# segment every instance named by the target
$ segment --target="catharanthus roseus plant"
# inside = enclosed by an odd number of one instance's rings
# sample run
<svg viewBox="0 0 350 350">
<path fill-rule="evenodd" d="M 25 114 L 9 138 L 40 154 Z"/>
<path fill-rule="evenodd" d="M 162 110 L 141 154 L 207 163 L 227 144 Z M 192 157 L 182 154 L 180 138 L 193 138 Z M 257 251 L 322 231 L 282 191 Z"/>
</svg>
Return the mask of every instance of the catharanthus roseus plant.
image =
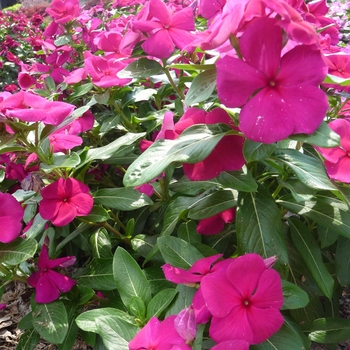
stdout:
<svg viewBox="0 0 350 350">
<path fill-rule="evenodd" d="M 81 6 L 77 0 L 55 0 L 49 4 L 44 17 L 2 11 L 0 17 L 0 214 L 0 296 L 12 280 L 26 283 L 32 309 L 18 325 L 23 332 L 16 348 L 21 350 L 33 350 L 41 337 L 61 350 L 72 349 L 78 337 L 95 349 L 142 350 L 310 349 L 311 342 L 337 344 L 349 339 L 350 320 L 339 317 L 339 301 L 343 288 L 350 285 L 350 239 L 349 118 L 350 54 L 347 37 L 350 11 L 346 5 L 323 0 L 307 1 L 268 0 L 186 1 L 141 0 L 102 2 L 94 6 Z M 1 313 L 8 313 L 5 297 L 0 304 Z"/>
</svg>

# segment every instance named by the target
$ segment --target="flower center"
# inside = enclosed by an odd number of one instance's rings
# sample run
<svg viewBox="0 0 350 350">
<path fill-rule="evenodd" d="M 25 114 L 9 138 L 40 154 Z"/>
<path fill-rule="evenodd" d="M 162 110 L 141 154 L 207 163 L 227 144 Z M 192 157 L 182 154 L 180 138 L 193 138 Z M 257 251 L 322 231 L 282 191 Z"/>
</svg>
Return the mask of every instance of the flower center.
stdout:
<svg viewBox="0 0 350 350">
<path fill-rule="evenodd" d="M 276 82 L 272 80 L 272 81 L 269 82 L 269 85 L 273 87 L 276 86 Z"/>
<path fill-rule="evenodd" d="M 243 303 L 244 306 L 247 307 L 250 305 L 249 300 L 244 300 Z"/>
</svg>

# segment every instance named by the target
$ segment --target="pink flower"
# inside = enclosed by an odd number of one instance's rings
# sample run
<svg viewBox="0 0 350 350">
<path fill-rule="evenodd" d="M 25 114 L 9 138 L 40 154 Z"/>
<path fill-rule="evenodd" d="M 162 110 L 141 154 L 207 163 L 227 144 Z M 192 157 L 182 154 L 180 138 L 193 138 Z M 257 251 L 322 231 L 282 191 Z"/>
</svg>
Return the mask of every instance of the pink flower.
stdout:
<svg viewBox="0 0 350 350">
<path fill-rule="evenodd" d="M 204 235 L 214 235 L 220 233 L 224 228 L 226 223 L 231 223 L 234 221 L 235 217 L 236 210 L 235 208 L 231 208 L 227 210 L 226 210 L 211 217 L 204 219 L 200 220 L 200 221 L 196 228 L 197 233 Z"/>
<path fill-rule="evenodd" d="M 60 292 L 67 292 L 71 290 L 76 283 L 77 282 L 51 269 L 58 267 L 62 267 L 62 268 L 70 266 L 74 264 L 76 259 L 74 256 L 69 256 L 52 260 L 49 259 L 48 250 L 46 245 L 43 245 L 38 262 L 39 271 L 32 274 L 28 277 L 28 282 L 32 287 L 36 288 L 36 294 L 35 301 L 38 303 L 49 303 L 59 298 Z"/>
<path fill-rule="evenodd" d="M 49 8 L 46 9 L 46 12 L 53 18 L 56 23 L 64 24 L 68 22 L 69 21 L 73 20 L 78 16 L 80 12 L 80 8 L 79 1 L 77 0 L 53 0 Z"/>
<path fill-rule="evenodd" d="M 73 178 L 69 178 L 65 179 L 61 178 L 42 189 L 41 194 L 43 198 L 40 202 L 39 212 L 44 219 L 49 220 L 56 226 L 64 226 L 73 221 L 76 216 L 85 216 L 89 214 L 93 206 L 93 199 L 89 192 L 89 187 L 83 183 Z"/>
<path fill-rule="evenodd" d="M 64 132 L 56 132 L 52 134 L 49 136 L 50 144 L 50 145 L 53 150 L 53 152 L 63 152 L 71 149 L 82 144 L 83 142 L 82 138 L 78 136 L 69 134 L 68 133 L 63 131 Z"/>
<path fill-rule="evenodd" d="M 183 169 L 186 177 L 193 181 L 204 180 L 209 180 L 215 178 L 223 171 L 231 171 L 241 169 L 245 162 L 242 151 L 243 148 L 244 138 L 236 135 L 229 135 L 223 137 L 209 156 L 202 161 L 194 164 L 183 164 Z M 233 125 L 233 123 L 227 112 L 220 108 L 216 108 L 209 112 L 196 108 L 189 108 L 175 125 L 175 132 L 179 134 L 191 125 L 200 124 L 207 124 L 224 123 L 230 125 L 232 129 L 237 130 Z"/>
<path fill-rule="evenodd" d="M 150 0 L 149 14 L 152 19 L 150 20 L 137 20 L 133 21 L 133 28 L 150 34 L 149 38 L 142 44 L 142 47 L 147 54 L 160 58 L 168 58 L 174 50 L 175 46 L 181 50 L 188 46 L 195 38 L 191 31 L 195 30 L 193 11 L 191 7 L 187 7 L 174 14 L 166 4 L 160 0 Z"/>
<path fill-rule="evenodd" d="M 266 340 L 281 328 L 284 319 L 279 310 L 283 303 L 283 296 L 280 276 L 275 270 L 267 269 L 263 259 L 258 254 L 247 254 L 232 261 L 230 265 L 225 269 L 220 269 L 204 277 L 201 282 L 201 289 L 206 305 L 213 316 L 211 322 L 209 333 L 212 339 L 219 343 L 232 340 L 243 340 L 251 344 L 257 344 Z"/>
<path fill-rule="evenodd" d="M 22 220 L 24 213 L 24 211 L 21 205 L 11 194 L 5 193 L 0 192 L 0 220 L 1 224 L 0 229 L 0 242 L 4 243 L 8 243 L 12 241 L 18 237 L 21 232 L 22 228 Z"/>
<path fill-rule="evenodd" d="M 266 18 L 261 18 L 254 21 L 243 34 L 240 40 L 240 49 L 244 60 L 227 56 L 217 62 L 218 77 L 217 82 L 218 95 L 222 103 L 229 107 L 242 107 L 240 115 L 240 129 L 247 137 L 255 141 L 267 143 L 275 142 L 297 133 L 305 133 L 309 134 L 315 131 L 322 121 L 328 108 L 328 100 L 326 94 L 317 87 L 327 75 L 327 68 L 319 51 L 310 46 L 302 45 L 297 46 L 280 58 L 283 43 L 282 31 L 277 25 L 277 20 Z"/>
<path fill-rule="evenodd" d="M 346 119 L 336 119 L 328 124 L 330 128 L 340 136 L 340 146 L 332 148 L 327 148 L 315 147 L 325 159 L 324 164 L 326 168 L 327 173 L 331 179 L 347 183 L 350 183 L 350 121 Z"/>
<path fill-rule="evenodd" d="M 41 121 L 45 124 L 58 125 L 73 112 L 75 106 L 64 102 L 56 101 L 50 101 L 43 97 L 25 91 L 21 91 L 1 101 L 0 102 L 0 112 L 7 116 L 9 118 L 17 118 L 23 121 L 30 122 L 36 122 Z"/>
<path fill-rule="evenodd" d="M 123 86 L 130 82 L 133 79 L 119 78 L 117 75 L 118 72 L 125 68 L 126 64 L 113 58 L 107 59 L 103 57 L 93 55 L 87 52 L 84 53 L 85 61 L 85 71 L 89 74 L 91 78 L 93 83 L 97 86 L 102 88 L 106 88 L 116 86 Z"/>
<path fill-rule="evenodd" d="M 211 350 L 249 350 L 249 343 L 243 340 L 232 340 L 230 341 L 226 341 L 214 346 Z"/>
<path fill-rule="evenodd" d="M 176 317 L 174 321 L 174 325 L 176 330 L 181 337 L 187 341 L 185 342 L 191 342 L 196 338 L 197 328 L 194 311 L 192 307 L 190 307 L 182 310 Z"/>
<path fill-rule="evenodd" d="M 179 335 L 174 326 L 175 315 L 167 317 L 164 321 L 159 321 L 156 317 L 152 317 L 146 325 L 136 335 L 129 343 L 129 350 L 169 350 L 173 349 L 182 350 L 190 350 L 191 347 L 187 345 L 185 340 Z"/>
<path fill-rule="evenodd" d="M 200 282 L 202 278 L 210 272 L 212 268 L 212 266 L 216 261 L 222 257 L 222 254 L 212 256 L 208 257 L 197 260 L 188 270 L 171 266 L 170 264 L 166 264 L 162 266 L 163 272 L 167 280 L 177 284 L 185 284 L 189 285 Z"/>
</svg>

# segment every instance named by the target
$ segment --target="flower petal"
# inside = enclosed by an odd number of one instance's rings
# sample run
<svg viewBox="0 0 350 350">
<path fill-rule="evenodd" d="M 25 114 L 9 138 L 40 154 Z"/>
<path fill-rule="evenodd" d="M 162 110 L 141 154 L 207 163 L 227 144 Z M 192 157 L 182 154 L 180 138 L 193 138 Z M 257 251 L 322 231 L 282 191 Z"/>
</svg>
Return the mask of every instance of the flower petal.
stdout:
<svg viewBox="0 0 350 350">
<path fill-rule="evenodd" d="M 36 294 L 35 301 L 38 303 L 49 303 L 53 301 L 58 299 L 60 293 L 55 283 L 52 281 L 47 272 L 45 273 L 41 272 L 41 274 L 36 286 Z"/>
<path fill-rule="evenodd" d="M 174 44 L 171 38 L 167 29 L 161 29 L 151 36 L 141 45 L 143 49 L 147 54 L 160 58 L 167 58 L 171 55 L 174 50 Z"/>
<path fill-rule="evenodd" d="M 50 270 L 47 272 L 49 277 L 52 281 L 57 287 L 61 292 L 67 292 L 69 291 L 75 286 L 76 282 L 76 281 L 53 270 Z"/>
</svg>

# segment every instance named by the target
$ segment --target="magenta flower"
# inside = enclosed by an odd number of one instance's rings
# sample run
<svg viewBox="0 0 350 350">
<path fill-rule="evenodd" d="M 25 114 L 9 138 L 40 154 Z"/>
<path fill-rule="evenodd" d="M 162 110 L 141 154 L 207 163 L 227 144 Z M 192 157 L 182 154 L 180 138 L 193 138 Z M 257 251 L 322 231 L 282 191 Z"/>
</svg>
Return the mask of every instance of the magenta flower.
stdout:
<svg viewBox="0 0 350 350">
<path fill-rule="evenodd" d="M 173 14 L 169 7 L 165 3 L 160 0 L 150 0 L 149 15 L 152 19 L 150 20 L 137 20 L 133 21 L 133 28 L 149 34 L 149 38 L 142 44 L 142 47 L 147 54 L 160 58 L 169 58 L 175 48 L 175 46 L 181 50 L 187 47 L 195 38 L 191 31 L 195 30 L 193 11 L 191 7 L 186 7 L 180 11 Z"/>
<path fill-rule="evenodd" d="M 67 23 L 67 22 L 75 19 L 80 13 L 80 8 L 79 1 L 77 0 L 53 0 L 49 8 L 46 9 L 46 12 L 53 18 L 56 23 L 63 24 Z"/>
<path fill-rule="evenodd" d="M 236 208 L 231 208 L 226 210 L 211 217 L 204 219 L 200 220 L 196 228 L 197 233 L 204 235 L 214 235 L 220 233 L 224 228 L 226 223 L 231 223 L 234 221 L 236 212 Z"/>
<path fill-rule="evenodd" d="M 192 348 L 187 345 L 185 340 L 179 335 L 174 326 L 175 315 L 167 317 L 164 321 L 159 321 L 156 317 L 152 317 L 149 321 L 136 335 L 129 343 L 129 350 L 169 350 L 173 349 L 182 350 L 189 350 Z"/>
<path fill-rule="evenodd" d="M 93 206 L 93 199 L 89 191 L 89 187 L 83 183 L 73 178 L 69 178 L 65 179 L 62 178 L 52 183 L 41 190 L 41 194 L 43 198 L 40 202 L 39 210 L 40 214 L 44 219 L 49 220 L 56 226 L 64 226 L 73 221 L 76 216 L 85 216 L 89 214 Z"/>
<path fill-rule="evenodd" d="M 249 350 L 249 343 L 243 340 L 232 340 L 230 341 L 226 341 L 214 346 L 211 350 Z"/>
<path fill-rule="evenodd" d="M 209 180 L 215 178 L 223 171 L 232 171 L 241 169 L 245 162 L 242 151 L 243 148 L 244 138 L 236 135 L 229 135 L 223 137 L 208 157 L 202 161 L 194 164 L 183 163 L 183 169 L 186 177 L 193 181 L 204 180 Z M 230 125 L 234 131 L 238 129 L 233 126 L 233 123 L 227 112 L 220 108 L 216 108 L 207 113 L 203 110 L 196 108 L 189 108 L 175 125 L 175 131 L 178 135 L 184 130 L 194 124 L 207 124 L 224 123 Z"/>
<path fill-rule="evenodd" d="M 1 303 L 0 306 L 0 310 L 2 310 L 6 308 L 6 304 L 5 303 Z"/>
<path fill-rule="evenodd" d="M 331 179 L 339 181 L 346 183 L 350 183 L 350 121 L 347 119 L 336 119 L 328 124 L 330 128 L 340 136 L 340 146 L 332 148 L 327 148 L 315 147 L 325 159 L 324 164 L 326 168 L 327 173 Z"/>
<path fill-rule="evenodd" d="M 21 232 L 22 228 L 22 220 L 24 213 L 24 211 L 21 205 L 11 194 L 5 193 L 0 192 L 0 220 L 1 224 L 0 229 L 0 242 L 4 243 L 8 243 L 12 241 L 18 237 Z"/>
<path fill-rule="evenodd" d="M 247 254 L 232 261 L 226 269 L 220 269 L 204 277 L 201 282 L 201 289 L 206 305 L 213 316 L 211 322 L 209 333 L 212 339 L 218 343 L 233 340 L 243 340 L 251 344 L 257 344 L 266 340 L 281 328 L 284 319 L 279 310 L 283 303 L 283 296 L 280 276 L 275 270 L 267 269 L 263 259 L 258 254 Z"/>
<path fill-rule="evenodd" d="M 76 259 L 74 256 L 69 256 L 52 260 L 49 259 L 48 250 L 46 245 L 43 245 L 40 254 L 38 262 L 39 271 L 32 274 L 28 277 L 28 282 L 32 287 L 36 288 L 36 292 L 35 301 L 38 303 L 49 303 L 59 298 L 60 292 L 67 292 L 71 290 L 76 283 L 77 282 L 51 269 L 58 267 L 62 267 L 62 268 L 70 266 L 74 264 Z"/>
<path fill-rule="evenodd" d="M 217 82 L 218 95 L 222 103 L 229 107 L 242 107 L 240 115 L 240 129 L 248 138 L 258 142 L 271 143 L 281 140 L 293 134 L 300 133 L 310 134 L 315 131 L 322 121 L 328 108 L 328 101 L 325 93 L 318 88 L 327 74 L 327 68 L 319 50 L 307 45 L 299 45 L 288 52 L 281 58 L 282 43 L 283 41 L 281 28 L 277 24 L 277 20 L 266 18 L 261 18 L 254 21 L 243 34 L 240 40 L 240 49 L 244 60 L 227 56 L 217 61 L 217 69 L 218 73 Z"/>
</svg>

